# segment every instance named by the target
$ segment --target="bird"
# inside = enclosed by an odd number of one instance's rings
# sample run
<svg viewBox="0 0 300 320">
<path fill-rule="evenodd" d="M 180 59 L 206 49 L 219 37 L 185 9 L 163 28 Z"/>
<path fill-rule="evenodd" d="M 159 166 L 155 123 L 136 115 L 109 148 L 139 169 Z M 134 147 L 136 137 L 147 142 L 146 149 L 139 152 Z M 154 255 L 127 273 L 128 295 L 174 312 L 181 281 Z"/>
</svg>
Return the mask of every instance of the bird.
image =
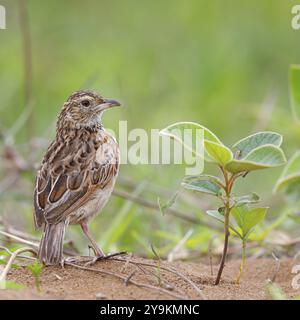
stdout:
<svg viewBox="0 0 300 320">
<path fill-rule="evenodd" d="M 38 260 L 45 265 L 63 265 L 64 261 L 63 252 L 63 245 L 66 228 L 70 225 L 79 224 L 90 242 L 95 254 L 96 258 L 101 258 L 106 256 L 92 236 L 88 226 L 91 219 L 101 212 L 111 196 L 119 171 L 120 153 L 118 144 L 113 136 L 102 126 L 102 118 L 103 112 L 113 107 L 117 107 L 121 105 L 118 101 L 104 98 L 99 93 L 88 90 L 81 90 L 73 93 L 64 103 L 56 123 L 56 137 L 49 146 L 44 156 L 36 176 L 36 181 L 34 195 L 34 223 L 36 229 L 44 228 L 38 251 Z"/>
</svg>

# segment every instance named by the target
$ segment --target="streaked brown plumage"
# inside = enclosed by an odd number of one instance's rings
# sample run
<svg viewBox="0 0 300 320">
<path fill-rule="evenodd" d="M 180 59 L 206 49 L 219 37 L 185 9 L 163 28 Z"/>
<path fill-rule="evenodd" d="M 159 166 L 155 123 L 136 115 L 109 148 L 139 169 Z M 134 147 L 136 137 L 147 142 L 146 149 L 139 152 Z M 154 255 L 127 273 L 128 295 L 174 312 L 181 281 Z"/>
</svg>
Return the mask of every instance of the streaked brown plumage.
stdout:
<svg viewBox="0 0 300 320">
<path fill-rule="evenodd" d="M 35 211 L 34 218 L 36 229 L 44 225 L 44 232 L 38 254 L 40 261 L 47 265 L 59 264 L 63 262 L 63 240 L 66 227 L 70 224 L 80 224 L 84 232 L 92 243 L 96 256 L 103 256 L 103 253 L 91 236 L 88 229 L 88 221 L 103 209 L 109 198 L 113 189 L 119 168 L 119 148 L 114 138 L 102 127 L 101 120 L 102 113 L 108 108 L 121 105 L 116 101 L 105 99 L 95 92 L 87 91 L 78 91 L 71 95 L 65 103 L 59 116 L 57 123 L 56 139 L 50 145 L 45 155 L 37 175 L 34 202 Z"/>
</svg>

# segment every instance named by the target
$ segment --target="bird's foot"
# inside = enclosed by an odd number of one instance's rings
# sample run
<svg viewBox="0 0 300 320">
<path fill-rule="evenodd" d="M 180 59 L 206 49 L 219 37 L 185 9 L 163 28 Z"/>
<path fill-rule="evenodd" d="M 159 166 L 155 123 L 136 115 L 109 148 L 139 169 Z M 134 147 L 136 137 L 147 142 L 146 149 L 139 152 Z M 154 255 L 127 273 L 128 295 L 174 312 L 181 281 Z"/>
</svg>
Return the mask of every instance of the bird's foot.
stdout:
<svg viewBox="0 0 300 320">
<path fill-rule="evenodd" d="M 104 255 L 100 255 L 93 257 L 93 259 L 92 260 L 85 263 L 85 266 L 90 266 L 94 264 L 98 261 L 111 259 L 112 258 L 118 256 L 127 254 L 126 250 L 121 252 L 114 253 L 110 253 L 106 255 L 102 254 Z"/>
</svg>

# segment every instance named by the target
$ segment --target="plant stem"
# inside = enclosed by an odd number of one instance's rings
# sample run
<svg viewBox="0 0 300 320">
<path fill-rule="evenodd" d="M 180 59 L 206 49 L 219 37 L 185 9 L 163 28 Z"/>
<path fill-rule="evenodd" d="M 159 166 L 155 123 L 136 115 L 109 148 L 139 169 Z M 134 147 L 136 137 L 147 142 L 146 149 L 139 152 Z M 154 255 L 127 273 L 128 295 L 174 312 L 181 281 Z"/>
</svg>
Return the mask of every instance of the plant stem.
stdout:
<svg viewBox="0 0 300 320">
<path fill-rule="evenodd" d="M 245 263 L 246 255 L 246 241 L 247 240 L 243 239 L 242 246 L 242 257 L 240 265 L 239 272 L 236 279 L 236 284 L 239 284 L 240 283 L 240 279 L 243 269 Z"/>
<path fill-rule="evenodd" d="M 231 210 L 230 204 L 230 200 L 231 192 L 233 186 L 234 180 L 234 175 L 232 175 L 229 179 L 227 171 L 222 167 L 221 166 L 221 170 L 224 176 L 225 188 L 226 197 L 224 202 L 225 206 L 224 221 L 224 244 L 222 256 L 217 276 L 215 281 L 215 285 L 218 285 L 220 281 L 225 264 L 227 254 L 229 238 L 230 234 L 229 229 L 229 218 Z"/>
<path fill-rule="evenodd" d="M 41 291 L 40 286 L 40 281 L 38 276 L 35 276 L 35 286 L 38 293 L 42 292 Z"/>
<path fill-rule="evenodd" d="M 215 285 L 218 285 L 220 281 L 221 277 L 225 264 L 225 262 L 227 254 L 228 245 L 230 233 L 229 230 L 229 218 L 230 210 L 229 205 L 226 204 L 225 212 L 224 229 L 224 236 L 225 234 L 224 240 L 224 244 L 222 257 L 219 268 L 217 276 L 215 283 Z"/>
</svg>

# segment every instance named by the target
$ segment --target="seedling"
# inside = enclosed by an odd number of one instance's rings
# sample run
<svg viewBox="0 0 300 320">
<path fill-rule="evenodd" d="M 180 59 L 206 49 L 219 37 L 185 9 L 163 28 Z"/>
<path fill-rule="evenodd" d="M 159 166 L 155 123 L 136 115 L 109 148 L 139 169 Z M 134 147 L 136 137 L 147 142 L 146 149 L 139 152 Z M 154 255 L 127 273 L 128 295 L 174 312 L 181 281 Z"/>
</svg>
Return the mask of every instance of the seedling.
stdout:
<svg viewBox="0 0 300 320">
<path fill-rule="evenodd" d="M 151 244 L 151 248 L 153 253 L 157 259 L 157 266 L 156 271 L 157 273 L 158 285 L 161 286 L 161 261 L 160 257 L 156 251 L 152 243 Z"/>
<path fill-rule="evenodd" d="M 35 286 L 37 291 L 40 292 L 41 292 L 40 283 L 40 276 L 43 269 L 43 265 L 41 264 L 36 260 L 35 262 L 27 267 L 28 269 L 32 274 L 35 280 Z"/>
<path fill-rule="evenodd" d="M 239 206 L 237 205 L 231 209 L 231 217 L 234 219 L 229 219 L 229 231 L 233 233 L 238 237 L 239 237 L 242 243 L 242 256 L 239 271 L 236 279 L 236 283 L 239 284 L 241 276 L 245 262 L 246 256 L 246 247 L 249 236 L 253 231 L 255 226 L 259 224 L 264 218 L 268 208 L 256 208 L 250 209 L 248 205 L 243 205 Z M 219 210 L 208 210 L 207 213 L 210 216 L 223 223 L 224 223 L 224 209 L 220 208 Z M 258 197 L 259 196 L 255 195 L 255 201 L 258 202 Z"/>
<path fill-rule="evenodd" d="M 240 237 L 243 243 L 242 260 L 239 273 L 237 277 L 237 283 L 239 281 L 245 260 L 246 242 L 254 226 L 260 222 L 266 214 L 267 208 L 258 208 L 250 209 L 249 205 L 253 204 L 258 202 L 259 198 L 255 193 L 248 195 L 238 196 L 233 192 L 235 184 L 238 178 L 242 177 L 246 177 L 248 173 L 252 171 L 276 167 L 283 165 L 286 161 L 285 155 L 280 147 L 282 142 L 282 136 L 274 132 L 260 132 L 249 136 L 237 142 L 231 149 L 224 145 L 218 137 L 208 129 L 199 124 L 191 122 L 180 122 L 172 125 L 161 131 L 161 134 L 169 136 L 184 144 L 184 146 L 193 151 L 195 155 L 200 156 L 191 145 L 186 145 L 182 138 L 185 137 L 188 131 L 193 136 L 198 129 L 203 130 L 204 138 L 203 144 L 204 150 L 203 160 L 212 163 L 217 166 L 220 170 L 222 178 L 210 175 L 202 174 L 194 176 L 186 176 L 181 183 L 183 187 L 190 190 L 211 195 L 216 197 L 221 201 L 222 205 L 216 210 L 211 210 L 207 213 L 223 223 L 224 223 L 224 243 L 223 252 L 215 284 L 219 285 L 226 259 L 230 230 Z M 230 222 L 230 216 L 233 217 L 236 223 L 236 227 Z M 194 141 L 192 137 L 187 141 Z"/>
</svg>

